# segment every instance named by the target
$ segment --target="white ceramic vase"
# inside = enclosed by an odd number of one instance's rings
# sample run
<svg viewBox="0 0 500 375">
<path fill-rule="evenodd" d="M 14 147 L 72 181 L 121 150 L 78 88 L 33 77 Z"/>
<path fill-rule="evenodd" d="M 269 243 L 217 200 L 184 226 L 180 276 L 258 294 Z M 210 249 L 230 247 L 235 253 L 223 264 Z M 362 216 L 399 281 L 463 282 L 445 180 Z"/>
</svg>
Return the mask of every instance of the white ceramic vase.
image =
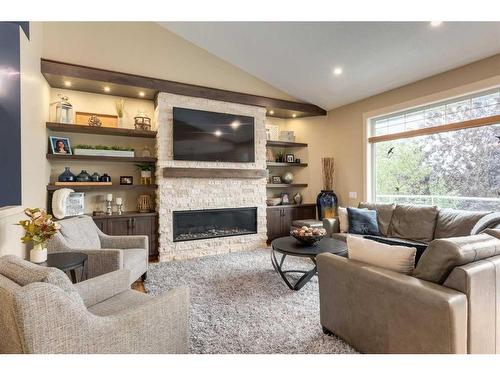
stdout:
<svg viewBox="0 0 500 375">
<path fill-rule="evenodd" d="M 46 261 L 47 259 L 47 248 L 45 247 L 41 244 L 36 244 L 32 250 L 30 252 L 30 261 L 34 263 L 42 263 Z"/>
</svg>

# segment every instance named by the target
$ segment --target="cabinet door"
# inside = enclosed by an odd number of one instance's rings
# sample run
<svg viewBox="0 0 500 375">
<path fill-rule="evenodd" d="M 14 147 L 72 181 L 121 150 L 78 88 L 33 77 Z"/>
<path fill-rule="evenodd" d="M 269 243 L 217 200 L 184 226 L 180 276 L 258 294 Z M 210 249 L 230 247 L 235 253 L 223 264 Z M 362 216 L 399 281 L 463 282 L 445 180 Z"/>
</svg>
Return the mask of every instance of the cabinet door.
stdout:
<svg viewBox="0 0 500 375">
<path fill-rule="evenodd" d="M 128 235 L 132 234 L 132 218 L 127 218 L 113 217 L 108 219 L 107 228 L 108 233 L 106 234 L 119 236 L 122 235 Z"/>
<path fill-rule="evenodd" d="M 156 216 L 139 216 L 132 219 L 132 234 L 137 235 L 148 235 L 149 251 L 149 256 L 158 256 L 157 245 L 157 235 L 156 237 L 157 229 L 157 223 Z"/>
<path fill-rule="evenodd" d="M 282 210 L 280 207 L 279 209 L 273 208 L 267 208 L 267 232 L 268 242 L 272 241 L 272 240 L 281 236 L 282 230 L 282 223 L 281 225 L 282 217 L 281 219 Z"/>
<path fill-rule="evenodd" d="M 282 212 L 281 229 L 281 236 L 288 236 L 292 225 L 292 221 L 294 220 L 295 212 L 296 208 L 292 207 L 284 207 Z"/>
<path fill-rule="evenodd" d="M 93 219 L 96 225 L 103 233 L 108 234 L 107 227 L 107 219 L 103 218 L 95 218 Z"/>
</svg>

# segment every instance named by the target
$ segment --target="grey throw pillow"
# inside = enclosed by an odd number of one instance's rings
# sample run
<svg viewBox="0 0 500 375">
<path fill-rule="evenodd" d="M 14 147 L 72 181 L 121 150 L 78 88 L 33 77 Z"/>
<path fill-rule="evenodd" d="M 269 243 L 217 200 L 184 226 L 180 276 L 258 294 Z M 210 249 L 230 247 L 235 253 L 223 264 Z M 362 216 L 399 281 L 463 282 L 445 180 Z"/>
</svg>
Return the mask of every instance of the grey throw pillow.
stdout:
<svg viewBox="0 0 500 375">
<path fill-rule="evenodd" d="M 428 243 L 432 241 L 434 234 L 438 212 L 437 206 L 415 205 L 400 205 L 398 204 L 394 211 L 389 229 L 389 237 L 408 239 L 421 242 Z"/>
<path fill-rule="evenodd" d="M 358 208 L 364 208 L 377 211 L 377 220 L 379 228 L 380 234 L 385 237 L 389 236 L 388 235 L 389 228 L 393 214 L 393 212 L 396 206 L 395 204 L 373 203 L 362 202 L 358 204 Z"/>
</svg>

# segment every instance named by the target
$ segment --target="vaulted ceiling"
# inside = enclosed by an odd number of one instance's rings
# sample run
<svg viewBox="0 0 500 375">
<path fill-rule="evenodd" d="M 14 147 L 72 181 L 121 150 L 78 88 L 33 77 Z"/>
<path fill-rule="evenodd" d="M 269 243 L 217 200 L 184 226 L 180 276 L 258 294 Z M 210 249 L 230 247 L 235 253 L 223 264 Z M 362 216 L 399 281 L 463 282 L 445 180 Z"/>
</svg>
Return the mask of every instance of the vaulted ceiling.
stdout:
<svg viewBox="0 0 500 375">
<path fill-rule="evenodd" d="M 446 22 L 434 27 L 428 22 L 230 22 L 162 22 L 161 25 L 196 45 L 301 100 L 318 105 L 328 110 L 488 57 L 500 53 L 500 22 Z M 342 74 L 333 74 L 336 68 L 341 68 Z"/>
</svg>

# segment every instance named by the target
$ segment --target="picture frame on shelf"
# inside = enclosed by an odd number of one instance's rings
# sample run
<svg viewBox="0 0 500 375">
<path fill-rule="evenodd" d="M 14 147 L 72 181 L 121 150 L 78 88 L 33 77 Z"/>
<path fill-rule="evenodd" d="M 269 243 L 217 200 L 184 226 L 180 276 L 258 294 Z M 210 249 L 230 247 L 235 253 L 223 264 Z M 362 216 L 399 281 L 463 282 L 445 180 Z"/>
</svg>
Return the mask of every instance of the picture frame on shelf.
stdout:
<svg viewBox="0 0 500 375">
<path fill-rule="evenodd" d="M 282 183 L 282 179 L 281 176 L 272 176 L 271 181 L 274 184 L 280 184 Z"/>
<path fill-rule="evenodd" d="M 290 198 L 289 193 L 285 192 L 282 192 L 280 195 L 281 200 L 282 202 L 281 204 L 283 205 L 290 204 Z"/>
<path fill-rule="evenodd" d="M 51 150 L 51 153 L 57 155 L 72 155 L 72 151 L 69 138 L 63 137 L 49 136 L 49 142 Z"/>
<path fill-rule="evenodd" d="M 285 159 L 286 163 L 293 163 L 295 162 L 295 158 L 294 154 L 286 154 Z"/>
<path fill-rule="evenodd" d="M 133 176 L 120 176 L 120 185 L 133 185 Z"/>
</svg>

